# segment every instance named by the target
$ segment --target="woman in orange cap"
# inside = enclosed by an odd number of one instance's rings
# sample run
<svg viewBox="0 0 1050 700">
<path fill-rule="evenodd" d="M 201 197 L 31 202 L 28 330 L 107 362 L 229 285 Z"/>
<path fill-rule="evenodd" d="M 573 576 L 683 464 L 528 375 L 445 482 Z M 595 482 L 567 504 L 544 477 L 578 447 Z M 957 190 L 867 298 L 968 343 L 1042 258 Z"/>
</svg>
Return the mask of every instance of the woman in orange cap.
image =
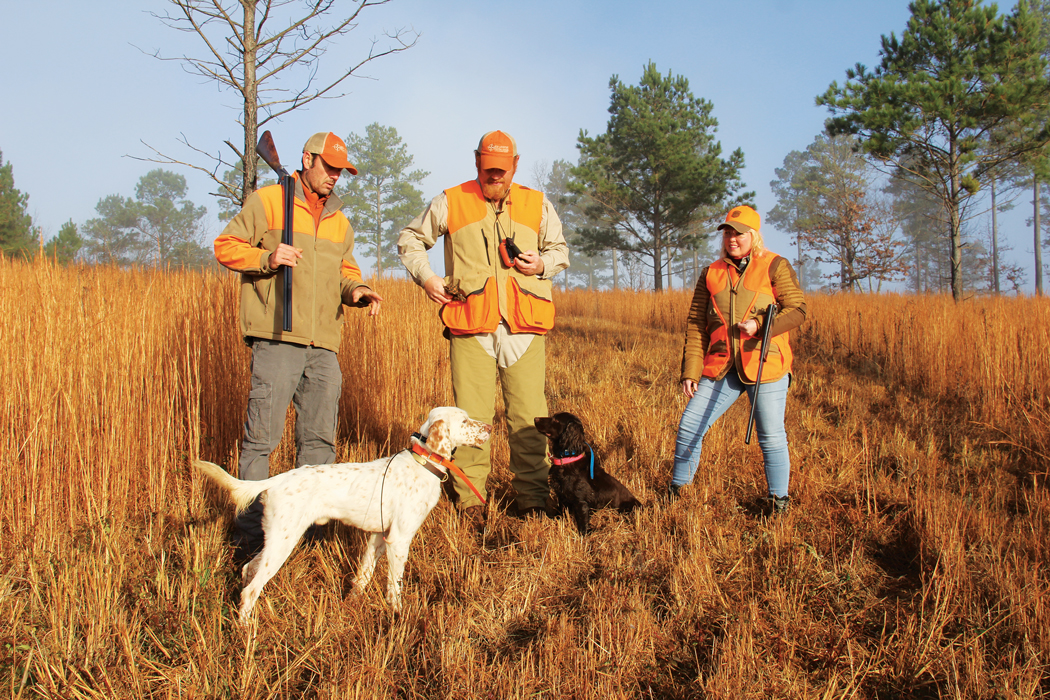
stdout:
<svg viewBox="0 0 1050 700">
<path fill-rule="evenodd" d="M 760 232 L 760 215 L 749 206 L 732 208 L 719 228 L 722 233 L 722 257 L 704 269 L 696 285 L 688 319 L 681 374 L 681 390 L 689 400 L 678 427 L 673 474 L 669 492 L 675 496 L 681 487 L 691 482 L 698 467 L 703 437 L 711 426 L 744 392 L 754 402 L 758 441 L 763 454 L 769 498 L 774 513 L 786 512 L 789 502 L 790 459 L 784 421 L 787 390 L 790 383 L 792 356 L 788 333 L 805 321 L 806 303 L 794 271 L 786 259 L 765 249 Z M 772 321 L 772 336 L 761 378 L 761 391 L 754 398 L 763 327 Z M 774 319 L 766 318 L 766 310 L 772 302 L 778 307 Z"/>
</svg>

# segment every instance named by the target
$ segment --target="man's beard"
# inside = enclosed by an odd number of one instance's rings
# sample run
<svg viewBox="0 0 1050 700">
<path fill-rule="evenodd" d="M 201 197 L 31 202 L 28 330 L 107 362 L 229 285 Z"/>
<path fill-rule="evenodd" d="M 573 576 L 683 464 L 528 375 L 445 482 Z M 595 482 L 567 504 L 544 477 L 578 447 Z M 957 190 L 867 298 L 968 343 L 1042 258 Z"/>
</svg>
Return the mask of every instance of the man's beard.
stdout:
<svg viewBox="0 0 1050 700">
<path fill-rule="evenodd" d="M 500 183 L 488 184 L 482 183 L 481 186 L 484 197 L 488 200 L 497 202 L 502 199 L 506 195 L 509 188 L 509 183 L 505 182 Z"/>
</svg>

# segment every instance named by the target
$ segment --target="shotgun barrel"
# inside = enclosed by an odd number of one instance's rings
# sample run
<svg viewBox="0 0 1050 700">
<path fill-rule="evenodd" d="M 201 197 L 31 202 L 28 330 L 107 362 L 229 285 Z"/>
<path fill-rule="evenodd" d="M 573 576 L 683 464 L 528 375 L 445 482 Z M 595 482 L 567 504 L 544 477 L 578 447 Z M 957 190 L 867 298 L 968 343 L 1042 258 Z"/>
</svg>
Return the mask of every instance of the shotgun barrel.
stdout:
<svg viewBox="0 0 1050 700">
<path fill-rule="evenodd" d="M 763 368 L 768 352 L 772 336 L 771 331 L 776 314 L 776 304 L 770 304 L 767 308 L 760 349 L 760 355 L 754 390 L 751 401 L 751 409 L 745 439 L 745 444 L 750 444 L 755 418 L 757 401 L 761 383 Z"/>
<path fill-rule="evenodd" d="M 292 224 L 294 216 L 294 203 L 295 181 L 281 164 L 272 136 L 268 130 L 261 135 L 257 148 L 257 153 L 278 176 L 283 192 L 283 222 L 282 243 L 292 246 L 294 241 Z M 282 271 L 283 299 L 283 320 L 282 327 L 284 332 L 292 332 L 292 267 L 285 265 Z"/>
<path fill-rule="evenodd" d="M 295 182 L 294 178 L 286 174 L 281 180 L 283 191 L 283 214 L 284 222 L 282 236 L 282 243 L 293 247 L 293 233 Z M 282 272 L 283 278 L 283 332 L 292 332 L 292 267 L 285 265 Z"/>
</svg>

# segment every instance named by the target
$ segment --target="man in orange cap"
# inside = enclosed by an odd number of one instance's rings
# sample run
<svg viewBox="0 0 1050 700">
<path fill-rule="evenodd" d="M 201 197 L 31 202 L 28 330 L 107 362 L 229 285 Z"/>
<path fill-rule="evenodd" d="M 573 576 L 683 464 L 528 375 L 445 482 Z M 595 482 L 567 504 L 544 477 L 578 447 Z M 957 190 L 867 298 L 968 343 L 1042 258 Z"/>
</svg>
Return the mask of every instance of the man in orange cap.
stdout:
<svg viewBox="0 0 1050 700">
<path fill-rule="evenodd" d="M 354 233 L 333 189 L 343 170 L 355 176 L 357 169 L 348 161 L 345 143 L 335 133 L 319 133 L 312 136 L 303 147 L 301 170 L 293 174 L 295 189 L 292 245 L 282 244 L 283 200 L 281 184 L 264 187 L 249 196 L 242 209 L 213 244 L 219 263 L 241 274 L 240 325 L 242 335 L 252 350 L 252 375 L 244 437 L 239 463 L 239 478 L 258 481 L 269 477 L 269 455 L 281 441 L 288 404 L 294 400 L 296 411 L 296 466 L 336 462 L 335 432 L 342 377 L 337 357 L 341 336 L 343 305 L 369 307 L 371 316 L 378 313 L 382 297 L 363 283 L 360 268 L 353 257 Z M 261 505 L 258 501 L 238 519 L 235 537 L 241 557 L 262 546 Z M 281 295 L 279 270 L 283 266 L 292 266 L 292 332 L 283 332 L 283 305 L 274 301 Z"/>
<path fill-rule="evenodd" d="M 509 434 L 510 462 L 518 514 L 542 513 L 548 496 L 546 438 L 535 429 L 534 418 L 548 415 L 544 391 L 545 335 L 554 323 L 551 277 L 569 266 L 568 251 L 560 221 L 549 200 L 542 193 L 512 182 L 520 159 L 514 139 L 503 131 L 490 131 L 482 137 L 475 152 L 476 178 L 440 193 L 421 214 L 401 232 L 398 243 L 400 258 L 411 276 L 441 308 L 439 313 L 449 338 L 453 390 L 456 404 L 473 418 L 492 424 L 497 376 L 503 389 Z M 490 441 L 482 448 L 459 448 L 456 461 L 478 493 L 465 484 L 455 483 L 460 505 L 475 526 L 483 529 L 486 519 L 484 506 L 485 482 L 490 470 Z M 432 270 L 426 252 L 444 236 L 444 278 Z"/>
</svg>

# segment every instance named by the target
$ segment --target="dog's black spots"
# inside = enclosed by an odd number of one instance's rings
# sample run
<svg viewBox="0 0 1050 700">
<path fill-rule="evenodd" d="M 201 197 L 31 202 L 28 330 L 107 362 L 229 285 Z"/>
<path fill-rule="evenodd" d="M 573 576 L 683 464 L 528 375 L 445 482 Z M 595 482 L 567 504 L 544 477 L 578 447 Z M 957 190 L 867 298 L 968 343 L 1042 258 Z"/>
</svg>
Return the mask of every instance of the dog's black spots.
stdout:
<svg viewBox="0 0 1050 700">
<path fill-rule="evenodd" d="M 569 510 L 582 534 L 588 532 L 590 517 L 593 510 L 611 506 L 626 514 L 641 504 L 625 486 L 602 468 L 600 458 L 586 442 L 582 422 L 573 414 L 562 412 L 550 417 L 539 417 L 534 420 L 537 430 L 549 439 L 554 460 L 549 473 L 549 481 L 557 499 L 559 511 Z M 590 475 L 593 457 L 593 480 Z"/>
</svg>

